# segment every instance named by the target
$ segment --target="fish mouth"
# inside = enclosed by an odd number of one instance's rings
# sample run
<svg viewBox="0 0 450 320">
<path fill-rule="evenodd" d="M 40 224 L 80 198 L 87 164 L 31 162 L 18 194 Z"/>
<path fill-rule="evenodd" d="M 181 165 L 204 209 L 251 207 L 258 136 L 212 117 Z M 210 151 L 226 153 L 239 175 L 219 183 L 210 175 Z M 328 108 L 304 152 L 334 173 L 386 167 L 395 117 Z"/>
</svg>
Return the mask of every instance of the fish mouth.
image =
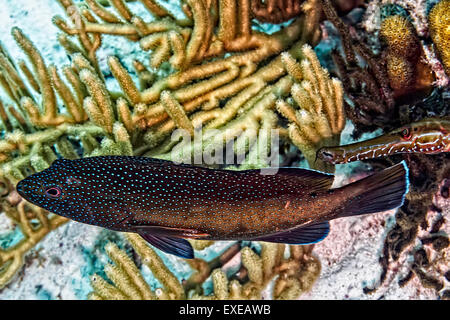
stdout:
<svg viewBox="0 0 450 320">
<path fill-rule="evenodd" d="M 26 178 L 26 179 L 19 181 L 16 186 L 16 190 L 21 197 L 31 202 L 31 198 L 35 195 L 41 195 L 42 189 L 42 185 L 35 181 L 31 181 Z"/>
<path fill-rule="evenodd" d="M 339 148 L 333 148 L 321 147 L 316 153 L 315 163 L 319 159 L 325 162 L 327 162 L 333 164 L 337 164 L 341 163 L 344 159 L 344 157 L 345 151 Z"/>
<path fill-rule="evenodd" d="M 316 162 L 318 158 L 319 159 L 322 160 L 326 162 L 330 162 L 333 163 L 334 161 L 335 156 L 334 154 L 330 152 L 325 149 L 320 149 L 316 154 Z"/>
<path fill-rule="evenodd" d="M 19 181 L 16 186 L 16 190 L 22 198 L 23 198 L 27 199 L 27 195 L 31 190 L 27 184 L 23 182 L 25 181 L 23 180 L 21 181 Z"/>
</svg>

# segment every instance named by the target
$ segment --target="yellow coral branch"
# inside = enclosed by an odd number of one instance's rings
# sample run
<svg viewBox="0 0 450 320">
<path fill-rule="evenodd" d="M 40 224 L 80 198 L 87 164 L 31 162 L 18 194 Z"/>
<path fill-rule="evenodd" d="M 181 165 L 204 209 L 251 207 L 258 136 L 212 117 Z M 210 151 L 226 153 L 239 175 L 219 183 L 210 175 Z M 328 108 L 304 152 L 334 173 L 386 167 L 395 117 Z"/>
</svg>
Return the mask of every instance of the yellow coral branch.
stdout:
<svg viewBox="0 0 450 320">
<path fill-rule="evenodd" d="M 185 295 L 183 288 L 176 277 L 173 274 L 164 264 L 161 259 L 152 248 L 150 248 L 147 244 L 139 235 L 130 233 L 127 235 L 127 239 L 132 245 L 137 252 L 142 258 L 143 263 L 148 266 L 154 275 L 163 285 L 167 291 L 168 295 L 173 299 L 183 299 Z"/>
<path fill-rule="evenodd" d="M 324 163 L 316 161 L 316 151 L 321 147 L 328 144 L 333 145 L 339 143 L 340 134 L 345 125 L 345 115 L 343 107 L 343 89 L 339 80 L 335 79 L 330 79 L 327 70 L 321 67 L 319 62 L 314 52 L 310 46 L 304 45 L 302 48 L 302 55 L 305 57 L 297 67 L 294 66 L 291 58 L 287 58 L 287 54 L 285 54 L 283 59 L 286 69 L 297 78 L 301 77 L 301 82 L 297 81 L 291 88 L 291 94 L 293 99 L 300 109 L 298 110 L 285 101 L 281 100 L 277 100 L 277 109 L 290 123 L 288 128 L 290 137 L 295 145 L 300 149 L 306 158 L 310 166 L 316 169 L 328 171 L 333 171 L 333 168 L 329 167 Z"/>
<path fill-rule="evenodd" d="M 5 250 L 0 249 L 0 288 L 3 288 L 13 277 L 22 266 L 24 263 L 24 255 L 28 252 L 43 238 L 50 232 L 54 230 L 68 221 L 68 219 L 58 216 L 54 216 L 53 218 L 49 218 L 41 208 L 33 207 L 31 210 L 23 200 L 17 206 L 17 208 L 10 208 L 5 210 L 6 214 L 16 222 L 19 226 L 25 238 L 17 244 Z M 36 228 L 31 227 L 29 219 L 26 214 L 30 211 L 34 212 L 40 223 L 40 227 Z"/>
</svg>

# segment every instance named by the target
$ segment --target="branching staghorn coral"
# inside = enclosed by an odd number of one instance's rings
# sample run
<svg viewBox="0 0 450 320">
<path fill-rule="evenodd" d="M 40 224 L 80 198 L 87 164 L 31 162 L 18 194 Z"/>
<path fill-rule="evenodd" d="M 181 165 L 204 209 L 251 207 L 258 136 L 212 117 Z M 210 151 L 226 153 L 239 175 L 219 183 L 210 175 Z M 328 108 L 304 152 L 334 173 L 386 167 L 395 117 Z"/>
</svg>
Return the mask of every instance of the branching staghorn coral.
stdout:
<svg viewBox="0 0 450 320">
<path fill-rule="evenodd" d="M 50 232 L 67 222 L 68 220 L 62 217 L 55 215 L 51 216 L 44 210 L 35 206 L 31 206 L 17 196 L 19 203 L 16 203 L 11 199 L 12 204 L 3 208 L 5 214 L 20 228 L 24 238 L 16 244 L 6 249 L 0 248 L 0 290 L 6 285 L 22 267 L 24 263 L 24 255 L 30 250 Z"/>
<path fill-rule="evenodd" d="M 96 274 L 91 277 L 91 282 L 94 292 L 89 295 L 89 299 L 120 299 L 118 300 L 129 299 L 150 300 L 159 299 L 181 299 L 185 298 L 185 294 L 180 283 L 170 270 L 166 267 L 161 259 L 151 247 L 139 236 L 135 234 L 127 234 L 127 238 L 142 259 L 143 263 L 147 265 L 157 279 L 162 283 L 164 287 L 153 291 L 145 281 L 140 272 L 132 260 L 121 250 L 114 243 L 109 243 L 105 249 L 109 256 L 113 260 L 114 265 L 108 264 L 105 268 L 105 272 L 115 285 L 112 285 Z"/>
<path fill-rule="evenodd" d="M 118 81 L 130 106 L 123 100 L 118 101 L 118 109 L 121 119 L 126 119 L 128 129 L 136 126 L 142 131 L 146 131 L 144 138 L 149 149 L 163 142 L 176 127 L 186 129 L 192 134 L 193 129 L 204 125 L 208 129 L 217 129 L 237 115 L 238 111 L 242 113 L 261 101 L 266 105 L 255 112 L 250 111 L 249 116 L 253 121 L 261 119 L 261 114 L 271 114 L 262 109 L 272 109 L 276 98 L 273 94 L 282 95 L 285 90 L 269 84 L 278 80 L 282 87 L 289 90 L 289 83 L 279 79 L 286 74 L 279 57 L 258 70 L 258 64 L 263 60 L 287 48 L 292 45 L 291 51 L 295 53 L 301 45 L 307 41 L 316 42 L 318 38 L 317 25 L 320 13 L 316 1 L 305 2 L 302 7 L 306 14 L 301 15 L 288 27 L 271 36 L 250 30 L 250 22 L 249 1 L 194 2 L 189 2 L 185 10 L 194 21 L 193 33 L 198 31 L 197 35 L 192 34 L 185 46 L 188 53 L 198 52 L 196 42 L 203 35 L 212 30 L 205 30 L 205 19 L 210 22 L 214 20 L 218 24 L 217 34 L 211 37 L 221 43 L 221 50 L 215 52 L 214 56 L 223 56 L 228 52 L 238 51 L 242 53 L 219 60 L 208 61 L 208 57 L 200 56 L 195 58 L 183 55 L 184 66 L 181 70 L 154 82 L 149 88 L 139 90 L 122 64 L 116 58 L 111 58 L 107 61 L 115 77 Z M 58 17 L 54 22 L 69 35 L 88 35 L 93 30 L 121 36 L 128 36 L 132 33 L 115 32 L 121 28 L 106 22 L 105 29 L 99 29 L 101 24 L 91 25 L 86 19 L 86 28 L 66 28 L 67 24 Z M 122 28 L 135 31 L 132 36 L 139 35 L 141 44 L 147 41 L 149 36 L 155 36 L 154 29 L 170 33 L 167 24 L 170 19 L 171 26 L 174 22 L 185 28 L 186 23 L 168 17 L 164 22 L 164 27 L 156 27 L 151 22 L 146 26 L 151 30 L 144 34 L 139 34 L 136 24 L 121 20 L 119 24 Z M 145 148 L 139 149 L 138 154 L 154 155 L 162 150 L 170 150 L 174 143 L 145 154 Z M 137 60 L 134 67 L 148 78 L 151 73 Z M 204 5 L 214 6 L 219 12 L 217 19 L 209 16 L 216 10 L 205 10 Z M 177 66 L 167 54 L 157 54 L 164 58 L 177 70 Z M 92 11 L 100 16 L 98 9 L 91 0 L 89 4 Z M 210 35 L 202 39 L 202 43 L 213 47 L 214 43 L 208 44 Z M 64 0 L 65 9 L 72 8 L 73 4 Z M 153 48 L 153 55 L 158 53 L 159 48 Z M 188 117 L 194 124 L 188 124 Z M 222 101 L 228 101 L 224 106 Z"/>
<path fill-rule="evenodd" d="M 321 161 L 316 159 L 317 150 L 326 145 L 336 145 L 340 143 L 340 134 L 345 126 L 345 114 L 343 104 L 343 89 L 340 81 L 329 77 L 327 70 L 321 67 L 316 55 L 310 46 L 304 45 L 302 48 L 302 55 L 304 58 L 299 65 L 288 53 L 283 54 L 282 59 L 286 69 L 295 82 L 291 89 L 291 98 L 301 110 L 296 110 L 292 105 L 283 100 L 277 100 L 277 109 L 289 122 L 289 135 L 293 143 L 300 149 L 307 160 L 310 167 L 322 171 L 333 172 L 334 168 Z"/>
<path fill-rule="evenodd" d="M 227 52 L 243 51 L 250 50 L 245 54 L 233 56 L 229 60 L 240 65 L 244 65 L 251 62 L 256 63 L 280 51 L 280 47 L 288 44 L 303 25 L 303 19 L 299 19 L 277 37 L 272 37 L 263 33 L 252 31 L 251 26 L 250 0 L 231 1 L 227 0 L 213 1 L 196 1 L 188 0 L 183 8 L 187 18 L 178 20 L 154 1 L 144 0 L 140 1 L 152 15 L 160 19 L 146 23 L 142 18 L 134 16 L 124 1 L 120 0 L 112 3 L 119 15 L 104 10 L 99 3 L 93 0 L 87 1 L 88 8 L 79 8 L 70 0 L 59 0 L 75 26 L 70 27 L 61 17 L 55 17 L 54 22 L 65 34 L 64 39 L 68 36 L 77 36 L 86 51 L 92 51 L 95 38 L 107 34 L 126 37 L 139 42 L 143 50 L 152 50 L 151 65 L 158 68 L 163 61 L 170 60 L 173 66 L 180 69 L 186 69 L 192 65 L 197 64 L 211 57 L 223 56 Z M 149 103 L 146 94 L 143 102 Z M 313 27 L 313 23 L 307 27 Z"/>
<path fill-rule="evenodd" d="M 220 256 L 209 262 L 197 258 L 188 263 L 197 270 L 188 280 L 180 282 L 165 265 L 153 249 L 146 244 L 144 240 L 135 234 L 127 234 L 127 238 L 141 258 L 143 263 L 149 267 L 156 279 L 164 286 L 152 291 L 131 259 L 113 243 L 109 243 L 106 247 L 106 252 L 115 264 L 105 266 L 105 272 L 113 285 L 97 275 L 91 276 L 91 283 L 94 290 L 89 296 L 90 299 L 184 299 L 261 299 L 263 290 L 275 279 L 273 294 L 274 299 L 296 299 L 304 292 L 309 291 L 320 273 L 321 268 L 318 259 L 311 254 L 312 246 L 289 246 L 290 252 L 289 258 L 284 258 L 285 245 L 261 242 L 262 249 L 260 256 L 247 246 L 241 249 L 238 243 L 234 244 Z M 242 258 L 242 266 L 236 275 L 228 277 L 221 267 L 237 254 L 241 254 Z M 209 277 L 210 275 L 213 283 L 213 294 L 204 295 L 201 286 Z M 248 278 L 245 284 L 240 283 Z"/>
<path fill-rule="evenodd" d="M 250 281 L 242 286 L 235 280 L 228 282 L 222 271 L 216 269 L 213 273 L 213 280 L 215 291 L 215 298 L 236 299 L 261 299 L 261 292 L 272 280 L 274 276 L 278 275 L 275 280 L 271 298 L 283 300 L 288 300 L 297 299 L 301 294 L 310 290 L 315 281 L 318 277 L 321 269 L 319 261 L 311 254 L 312 246 L 302 246 L 290 245 L 289 250 L 290 254 L 288 259 L 283 258 L 285 247 L 283 244 L 266 243 L 261 243 L 262 248 L 260 256 L 248 247 L 244 247 L 241 252 L 243 265 L 246 269 Z"/>
<path fill-rule="evenodd" d="M 117 61 L 110 60 L 110 65 L 125 94 L 133 104 L 141 103 L 154 104 L 163 90 L 175 91 L 173 96 L 186 106 L 185 102 L 196 97 L 186 111 L 190 111 L 200 104 L 212 99 L 211 95 L 203 98 L 202 94 L 206 94 L 213 89 L 230 82 L 237 77 L 243 78 L 255 70 L 259 62 L 281 51 L 294 43 L 297 39 L 302 38 L 303 42 L 307 41 L 310 36 L 312 28 L 317 22 L 317 14 L 310 14 L 306 22 L 302 15 L 286 29 L 275 35 L 270 36 L 260 33 L 254 32 L 250 29 L 241 30 L 237 28 L 243 28 L 243 24 L 236 20 L 236 16 L 245 19 L 248 29 L 250 16 L 244 1 L 238 6 L 231 1 L 232 5 L 228 6 L 220 1 L 219 9 L 220 14 L 218 18 L 219 28 L 217 37 L 224 45 L 222 51 L 216 53 L 215 56 L 222 56 L 228 52 L 239 51 L 241 54 L 231 56 L 222 60 L 210 62 L 203 56 L 199 56 L 195 59 L 186 57 L 182 59 L 186 69 L 192 65 L 192 69 L 175 73 L 155 83 L 143 92 L 139 92 L 127 76 L 126 71 Z M 227 96 L 220 97 L 213 97 L 217 100 L 236 93 L 236 89 L 247 87 L 254 79 L 244 81 L 234 89 L 230 88 Z M 198 17 L 194 15 L 194 21 L 200 20 L 199 25 L 199 35 L 205 34 L 205 17 L 202 15 Z M 152 112 L 146 116 L 156 116 L 164 111 L 160 104 L 148 106 Z M 260 76 L 267 81 L 273 81 L 267 71 L 274 71 L 275 67 L 267 68 L 265 72 L 261 72 Z M 189 83 L 206 79 L 195 86 L 188 86 Z M 191 42 L 205 39 L 192 37 Z M 200 52 L 197 50 L 189 49 L 188 52 Z M 193 66 L 199 62 L 203 63 L 199 66 Z M 186 48 L 193 46 L 188 43 Z M 197 1 L 199 6 L 203 1 Z M 209 43 L 202 41 L 204 45 Z M 112 26 L 106 25 L 107 29 Z"/>
<path fill-rule="evenodd" d="M 23 118 L 25 114 L 32 126 L 41 127 L 54 126 L 65 123 L 78 123 L 86 121 L 86 116 L 82 107 L 83 91 L 83 85 L 73 70 L 68 67 L 65 68 L 64 72 L 75 93 L 74 94 L 62 80 L 54 66 L 47 67 L 42 57 L 39 52 L 32 43 L 22 32 L 19 28 L 13 28 L 12 33 L 13 37 L 29 58 L 33 66 L 32 72 L 28 67 L 25 62 L 21 61 L 18 63 L 25 72 L 26 77 L 36 92 L 40 94 L 42 102 L 40 107 L 37 106 L 36 99 L 28 90 L 24 82 L 20 77 L 18 70 L 19 68 L 15 66 L 11 58 L 4 49 L 0 55 L 0 69 L 5 81 L 0 82 L 6 92 L 17 105 L 16 113 L 20 113 L 22 122 L 26 122 Z M 58 109 L 57 105 L 56 92 L 58 94 L 65 105 L 68 114 L 61 114 Z M 15 93 L 14 88 L 20 88 Z"/>
<path fill-rule="evenodd" d="M 139 1 L 155 19 L 148 22 L 133 14 L 125 0 L 103 2 L 91 0 L 78 4 L 70 0 L 58 0 L 69 16 L 69 22 L 60 17 L 55 17 L 54 22 L 63 32 L 59 37 L 60 43 L 70 57 L 71 64 L 60 68 L 46 63 L 36 47 L 18 27 L 12 30 L 13 37 L 28 57 L 28 62 L 14 60 L 2 46 L 0 50 L 0 84 L 12 102 L 0 102 L 0 151 L 1 211 L 11 210 L 7 219 L 19 215 L 18 206 L 11 206 L 10 200 L 15 197 L 14 185 L 28 175 L 46 169 L 57 157 L 74 158 L 108 154 L 141 155 L 170 158 L 183 146 L 191 156 L 195 154 L 195 144 L 180 144 L 169 137 L 175 128 L 182 128 L 190 134 L 201 128 L 202 151 L 214 150 L 228 142 L 236 140 L 233 152 L 245 159 L 239 168 L 267 166 L 267 159 L 258 159 L 260 145 L 255 142 L 273 129 L 279 129 L 281 137 L 289 141 L 287 131 L 279 126 L 275 106 L 277 99 L 289 96 L 293 80 L 284 67 L 280 53 L 286 50 L 296 59 L 304 43 L 316 44 L 320 36 L 319 22 L 320 6 L 317 0 L 305 1 L 291 23 L 277 33 L 270 35 L 252 30 L 250 0 L 186 1 L 183 8 L 186 17 L 179 19 L 153 0 Z M 139 42 L 143 50 L 149 52 L 149 62 L 135 60 L 133 66 L 139 78 L 139 85 L 135 84 L 132 74 L 118 57 L 108 57 L 108 66 L 123 92 L 113 92 L 106 87 L 105 75 L 100 71 L 98 54 L 105 34 Z M 55 225 L 45 229 L 29 241 L 33 244 L 62 223 L 55 220 Z M 25 241 L 23 246 L 10 249 L 22 257 L 31 246 Z M 16 263 L 14 268 L 10 268 L 2 286 L 9 281 L 21 265 Z M 208 133 L 207 129 L 216 129 L 220 134 Z M 265 148 L 271 143 L 267 138 L 261 147 Z M 52 216 L 44 211 L 41 216 Z M 160 71 L 170 65 L 169 71 Z"/>
</svg>

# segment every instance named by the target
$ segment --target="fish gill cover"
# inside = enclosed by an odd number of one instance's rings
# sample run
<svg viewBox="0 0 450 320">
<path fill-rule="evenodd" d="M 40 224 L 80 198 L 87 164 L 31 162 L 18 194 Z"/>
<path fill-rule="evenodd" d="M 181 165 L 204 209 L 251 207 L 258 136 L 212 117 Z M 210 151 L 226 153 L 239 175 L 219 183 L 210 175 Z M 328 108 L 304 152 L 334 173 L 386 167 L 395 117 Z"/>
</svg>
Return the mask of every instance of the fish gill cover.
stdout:
<svg viewBox="0 0 450 320">
<path fill-rule="evenodd" d="M 7 1 L 2 12 L 2 30 L 12 30 L 0 36 L 0 130 L 0 298 L 101 299 L 244 299 L 351 298 L 366 299 L 449 298 L 448 226 L 450 165 L 448 152 L 396 154 L 337 167 L 317 155 L 319 149 L 366 140 L 430 118 L 444 119 L 450 115 L 448 87 L 448 31 L 449 1 L 372 0 L 368 1 L 309 0 L 303 1 L 222 0 L 204 1 L 51 0 L 36 2 Z M 208 167 L 232 170 L 260 169 L 275 164 L 284 167 L 303 167 L 336 174 L 335 187 L 402 161 L 409 167 L 410 191 L 398 211 L 332 221 L 329 236 L 318 244 L 302 246 L 253 241 L 221 242 L 190 240 L 196 259 L 183 260 L 154 249 L 135 233 L 113 234 L 70 221 L 23 200 L 14 188 L 21 179 L 48 168 L 58 158 L 74 159 L 108 155 L 131 155 L 173 160 L 195 161 L 199 153 Z M 232 154 L 227 163 L 210 162 L 226 149 Z M 266 151 L 276 148 L 276 158 L 268 156 Z"/>
</svg>

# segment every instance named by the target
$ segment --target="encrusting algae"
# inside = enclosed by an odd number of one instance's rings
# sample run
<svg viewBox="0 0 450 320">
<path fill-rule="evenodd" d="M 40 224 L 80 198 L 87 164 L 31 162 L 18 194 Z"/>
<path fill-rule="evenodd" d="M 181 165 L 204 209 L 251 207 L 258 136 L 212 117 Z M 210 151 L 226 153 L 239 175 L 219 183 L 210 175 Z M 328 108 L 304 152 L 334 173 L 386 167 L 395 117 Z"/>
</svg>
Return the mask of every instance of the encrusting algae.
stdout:
<svg viewBox="0 0 450 320">
<path fill-rule="evenodd" d="M 362 3 L 325 0 L 290 1 L 286 0 L 180 0 L 179 13 L 170 12 L 160 1 L 57 0 L 68 17 L 55 16 L 52 21 L 61 31 L 57 40 L 70 58 L 70 64 L 62 66 L 49 65 L 28 36 L 18 26 L 11 29 L 12 36 L 27 57 L 27 61 L 17 60 L 0 43 L 0 84 L 7 99 L 0 101 L 0 212 L 22 232 L 24 238 L 10 247 L 0 247 L 0 289 L 8 285 L 23 266 L 25 256 L 49 233 L 68 221 L 24 201 L 15 190 L 16 184 L 31 174 L 42 171 L 59 158 L 73 159 L 106 155 L 128 155 L 190 161 L 200 154 L 207 158 L 231 143 L 234 161 L 226 166 L 213 162 L 207 163 L 208 167 L 238 170 L 269 167 L 271 159 L 261 155 L 261 150 L 269 150 L 275 144 L 271 136 L 276 131 L 282 148 L 292 147 L 313 169 L 333 173 L 335 166 L 315 156 L 322 147 L 338 146 L 347 119 L 356 127 L 351 136 L 358 138 L 363 133 L 380 129 L 385 133 L 433 115 L 448 116 L 450 109 L 445 107 L 445 88 L 438 88 L 436 66 L 441 64 L 448 76 L 448 0 L 440 0 L 428 13 L 430 48 L 440 60 L 432 66 L 424 41 L 424 32 L 416 33 L 417 26 L 406 16 L 392 14 L 382 19 L 373 43 L 358 34 L 358 28 L 349 25 L 350 10 Z M 160 288 L 152 289 L 131 257 L 112 242 L 104 248 L 113 263 L 105 266 L 106 280 L 97 274 L 91 276 L 92 299 L 261 299 L 268 284 L 273 284 L 270 297 L 276 299 L 295 299 L 312 288 L 321 271 L 319 259 L 311 253 L 313 245 L 299 246 L 259 242 L 261 251 L 234 241 L 223 254 L 210 260 L 194 259 L 187 262 L 194 272 L 188 279 L 179 280 L 152 247 L 136 234 L 126 234 L 126 239 L 160 284 Z M 389 270 L 415 239 L 439 183 L 448 176 L 448 153 L 434 156 L 424 155 L 399 156 L 371 162 L 375 168 L 405 160 L 412 174 L 411 193 L 396 215 L 396 225 L 388 231 L 380 260 L 383 269 L 379 283 L 383 283 Z M 105 74 L 101 53 L 103 44 L 119 37 L 137 43 L 148 60 L 134 59 L 129 66 L 119 54 L 105 59 L 110 76 Z M 330 20 L 341 37 L 342 50 L 332 51 L 335 70 L 322 68 L 314 49 L 321 39 L 328 37 L 322 19 Z M 443 279 L 429 277 L 424 270 L 433 269 L 426 254 L 416 247 L 410 274 L 400 281 L 404 284 L 415 275 L 443 296 Z M 241 268 L 231 275 L 224 266 L 237 255 Z M 213 241 L 189 240 L 195 250 L 200 251 L 212 245 Z M 261 31 L 263 23 L 283 25 L 274 32 Z M 429 242 L 434 244 L 440 226 L 433 225 Z M 213 291 L 207 293 L 201 285 L 212 279 Z M 439 258 L 444 255 L 445 241 L 436 246 Z M 146 12 L 145 17 L 134 14 L 135 6 L 141 6 Z M 106 84 L 113 78 L 120 90 L 111 90 Z M 375 292 L 376 286 L 365 288 L 365 293 Z M 181 129 L 182 135 L 174 136 L 175 129 Z M 431 100 L 437 95 L 440 101 Z"/>
</svg>

